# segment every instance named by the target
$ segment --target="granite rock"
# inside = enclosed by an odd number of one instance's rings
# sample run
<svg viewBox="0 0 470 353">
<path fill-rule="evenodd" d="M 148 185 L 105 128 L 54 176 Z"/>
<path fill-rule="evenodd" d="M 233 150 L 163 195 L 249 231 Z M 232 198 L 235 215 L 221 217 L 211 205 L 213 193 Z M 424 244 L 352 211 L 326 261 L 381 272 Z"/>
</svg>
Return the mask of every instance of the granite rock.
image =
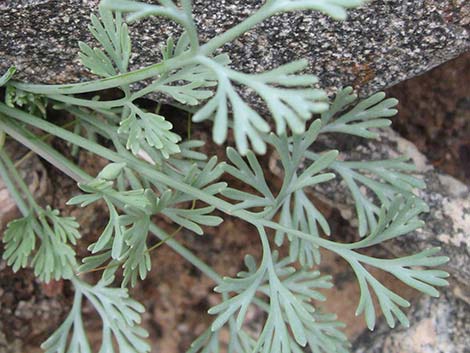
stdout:
<svg viewBox="0 0 470 353">
<path fill-rule="evenodd" d="M 309 58 L 310 71 L 320 76 L 322 86 L 330 90 L 347 85 L 353 85 L 363 94 L 379 90 L 424 72 L 469 49 L 470 3 L 465 0 L 374 0 L 365 7 L 351 11 L 348 21 L 337 22 L 317 13 L 309 12 L 285 14 L 274 17 L 223 48 L 230 53 L 235 67 L 248 72 L 255 72 L 274 67 L 294 59 Z M 46 83 L 65 83 L 86 80 L 92 77 L 79 63 L 77 57 L 77 42 L 91 40 L 87 28 L 90 13 L 97 8 L 98 0 L 3 0 L 0 4 L 0 73 L 12 64 L 18 67 L 17 80 Z M 262 0 L 194 0 L 195 16 L 203 42 L 231 27 L 248 16 L 262 4 Z M 160 55 L 159 50 L 169 35 L 174 35 L 180 30 L 167 20 L 151 19 L 132 26 L 134 49 L 131 68 L 137 68 L 154 63 Z"/>
<path fill-rule="evenodd" d="M 365 332 L 356 340 L 351 351 L 355 353 L 404 353 L 468 353 L 470 345 L 470 314 L 470 304 L 454 296 L 451 292 L 446 292 L 438 298 L 423 297 L 413 304 L 408 314 L 411 324 L 410 328 L 398 327 L 390 329 L 384 320 L 379 322 L 373 334 Z"/>
</svg>

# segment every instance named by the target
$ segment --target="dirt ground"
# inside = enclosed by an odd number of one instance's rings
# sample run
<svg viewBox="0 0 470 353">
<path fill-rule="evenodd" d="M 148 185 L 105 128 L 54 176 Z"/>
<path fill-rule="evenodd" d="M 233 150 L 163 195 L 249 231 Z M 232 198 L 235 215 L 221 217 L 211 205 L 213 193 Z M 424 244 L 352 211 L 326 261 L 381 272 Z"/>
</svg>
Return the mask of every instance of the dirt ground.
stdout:
<svg viewBox="0 0 470 353">
<path fill-rule="evenodd" d="M 410 80 L 388 90 L 388 94 L 400 99 L 400 113 L 393 126 L 405 137 L 416 143 L 435 166 L 465 182 L 470 182 L 470 98 L 469 94 L 470 70 L 470 55 L 467 54 L 420 77 Z M 145 305 L 144 324 L 149 332 L 153 352 L 175 353 L 184 352 L 195 337 L 212 322 L 207 310 L 219 301 L 219 296 L 212 291 L 214 283 L 164 245 L 152 254 L 153 268 L 148 278 L 132 290 L 132 296 Z M 0 261 L 0 333 L 0 352 L 34 352 L 42 341 L 56 328 L 66 314 L 72 299 L 72 291 L 67 283 L 57 282 L 47 285 L 38 284 L 30 270 L 23 270 L 15 274 Z M 257 237 L 250 227 L 233 219 L 225 218 L 225 222 L 219 228 L 208 228 L 204 236 L 196 236 L 186 232 L 180 232 L 176 239 L 192 250 L 221 274 L 232 276 L 242 269 L 242 259 L 248 253 L 260 257 L 260 245 Z M 325 252 L 320 270 L 333 275 L 336 286 L 327 292 L 328 301 L 321 305 L 326 310 L 339 313 L 339 319 L 348 324 L 346 332 L 352 341 L 366 326 L 353 315 L 359 293 L 351 271 L 342 260 Z M 64 207 L 65 201 L 78 192 L 75 184 L 41 160 L 47 171 L 47 191 L 44 195 L 44 200 L 68 214 L 76 216 L 82 225 L 83 245 L 95 239 L 106 222 L 106 214 L 99 205 L 80 210 Z M 324 209 L 336 239 L 349 239 L 355 236 L 355 231 L 334 210 Z M 84 307 L 91 340 L 99 341 L 99 323 L 89 307 Z M 91 172 L 99 171 L 104 163 L 83 152 L 79 156 L 79 163 Z M 412 298 L 416 293 L 394 282 L 393 287 L 408 298 Z M 263 314 L 254 312 L 251 319 L 254 323 L 261 320 Z M 66 150 L 62 142 L 54 141 L 56 147 Z M 172 226 L 160 222 L 161 226 L 171 230 Z M 22 349 L 14 351 L 13 347 L 23 345 Z M 273 174 L 271 182 L 279 182 Z"/>
</svg>

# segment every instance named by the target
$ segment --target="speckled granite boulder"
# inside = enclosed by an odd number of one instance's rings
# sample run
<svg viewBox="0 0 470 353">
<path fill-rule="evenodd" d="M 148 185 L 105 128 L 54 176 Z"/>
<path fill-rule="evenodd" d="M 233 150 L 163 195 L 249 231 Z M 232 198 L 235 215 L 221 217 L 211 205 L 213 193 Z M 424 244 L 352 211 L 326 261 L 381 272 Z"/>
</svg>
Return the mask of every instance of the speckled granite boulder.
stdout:
<svg viewBox="0 0 470 353">
<path fill-rule="evenodd" d="M 311 71 L 319 75 L 323 86 L 330 89 L 350 84 L 358 88 L 363 93 L 376 91 L 419 74 L 458 55 L 469 48 L 470 3 L 465 0 L 374 0 L 363 8 L 352 11 L 348 20 L 342 23 L 333 21 L 316 13 L 305 13 L 285 14 L 271 19 L 224 48 L 230 53 L 236 67 L 248 71 L 256 71 L 277 66 L 293 59 L 307 57 L 311 64 Z M 90 14 L 96 7 L 99 0 L 2 0 L 0 4 L 0 73 L 12 64 L 18 67 L 17 79 L 45 83 L 62 83 L 88 79 L 89 75 L 77 61 L 77 41 L 90 39 L 86 28 Z M 262 0 L 195 0 L 195 17 L 201 32 L 201 39 L 205 41 L 242 20 L 261 4 Z M 168 22 L 152 19 L 132 27 L 134 48 L 133 69 L 156 62 L 160 47 L 170 34 L 177 32 L 176 28 Z"/>
<path fill-rule="evenodd" d="M 390 329 L 384 321 L 380 321 L 374 333 L 365 332 L 357 339 L 351 351 L 355 353 L 463 353 L 469 352 L 470 342 L 470 304 L 454 296 L 450 293 L 444 293 L 439 299 L 424 297 L 414 303 L 408 315 L 412 325 L 408 329 L 401 327 Z"/>
</svg>

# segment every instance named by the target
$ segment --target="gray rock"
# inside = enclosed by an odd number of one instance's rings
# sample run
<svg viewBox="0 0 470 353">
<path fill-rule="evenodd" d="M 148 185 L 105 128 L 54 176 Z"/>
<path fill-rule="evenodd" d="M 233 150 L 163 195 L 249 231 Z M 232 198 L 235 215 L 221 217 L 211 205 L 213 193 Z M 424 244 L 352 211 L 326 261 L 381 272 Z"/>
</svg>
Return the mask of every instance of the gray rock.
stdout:
<svg viewBox="0 0 470 353">
<path fill-rule="evenodd" d="M 384 321 L 380 322 L 373 333 L 365 332 L 357 339 L 353 346 L 352 352 L 357 353 L 432 353 L 468 353 L 470 345 L 470 304 L 446 292 L 438 298 L 423 297 L 413 304 L 408 314 L 411 324 L 410 328 L 398 327 L 391 330 Z"/>
<path fill-rule="evenodd" d="M 375 0 L 363 8 L 351 11 L 349 19 L 344 22 L 337 22 L 317 13 L 306 12 L 276 16 L 224 48 L 232 57 L 235 67 L 247 71 L 257 71 L 274 67 L 292 60 L 307 57 L 310 62 L 310 71 L 319 75 L 323 87 L 330 89 L 352 84 L 363 93 L 379 90 L 424 72 L 468 50 L 470 43 L 468 31 L 470 14 L 470 3 L 465 0 Z M 19 74 L 15 77 L 19 80 L 46 83 L 65 83 L 89 79 L 90 75 L 77 61 L 77 42 L 91 40 L 87 28 L 90 13 L 97 7 L 98 0 L 3 0 L 0 5 L 0 73 L 11 65 L 17 65 Z M 262 4 L 261 0 L 195 0 L 195 15 L 203 42 L 232 26 L 248 16 Z M 174 25 L 164 20 L 152 19 L 132 26 L 134 49 L 132 68 L 137 68 L 154 63 L 160 55 L 159 49 L 169 36 L 179 31 Z"/>
<path fill-rule="evenodd" d="M 410 142 L 402 138 L 391 129 L 386 129 L 379 140 L 371 140 L 365 143 L 361 140 L 357 140 L 347 137 L 342 139 L 343 145 L 339 148 L 342 152 L 339 159 L 356 160 L 377 160 L 395 158 L 402 155 L 408 155 L 417 166 L 417 176 L 425 181 L 427 185 L 425 189 L 417 191 L 418 195 L 429 205 L 431 211 L 422 217 L 426 224 L 423 228 L 409 234 L 381 244 L 396 255 L 403 255 L 417 252 L 432 247 L 438 246 L 442 248 L 442 254 L 447 256 L 451 259 L 445 267 L 451 274 L 456 293 L 470 303 L 470 189 L 461 182 L 450 176 L 441 174 L 429 164 L 425 156 Z M 340 210 L 342 216 L 353 224 L 357 222 L 353 208 L 353 202 L 344 182 L 320 184 L 315 190 L 325 202 Z M 320 141 L 324 146 L 337 148 L 342 138 L 332 139 L 326 138 Z"/>
</svg>

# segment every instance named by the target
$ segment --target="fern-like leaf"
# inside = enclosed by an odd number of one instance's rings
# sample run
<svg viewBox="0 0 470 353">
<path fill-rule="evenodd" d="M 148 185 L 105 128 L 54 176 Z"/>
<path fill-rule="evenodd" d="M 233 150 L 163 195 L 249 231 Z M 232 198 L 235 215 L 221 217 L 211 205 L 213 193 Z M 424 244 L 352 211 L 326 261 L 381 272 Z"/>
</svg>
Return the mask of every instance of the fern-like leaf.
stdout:
<svg viewBox="0 0 470 353">
<path fill-rule="evenodd" d="M 180 152 L 178 143 L 181 139 L 180 136 L 172 132 L 173 125 L 160 115 L 144 111 L 133 104 L 129 104 L 129 113 L 126 118 L 122 121 L 118 130 L 119 133 L 128 135 L 126 147 L 136 154 L 140 152 L 142 143 L 145 141 L 149 146 L 154 147 L 160 151 L 165 158 L 169 158 L 170 155 Z"/>
<path fill-rule="evenodd" d="M 5 246 L 5 250 L 3 254 L 3 259 L 6 260 L 8 266 L 12 266 L 13 271 L 16 272 L 21 268 L 26 268 L 29 263 L 29 258 L 35 248 L 36 242 L 36 236 L 33 227 L 33 221 L 31 216 L 27 216 L 13 221 L 9 223 L 2 239 Z"/>
<path fill-rule="evenodd" d="M 218 79 L 218 88 L 214 97 L 194 115 L 193 121 L 198 122 L 214 117 L 213 140 L 220 144 L 226 140 L 229 123 L 229 104 L 233 111 L 233 128 L 237 147 L 241 154 L 246 154 L 248 150 L 248 139 L 255 151 L 261 154 L 265 153 L 267 147 L 263 137 L 271 130 L 269 124 L 242 99 L 233 86 L 232 81 L 240 84 L 256 92 L 266 103 L 276 123 L 277 134 L 284 134 L 288 125 L 294 133 L 299 134 L 305 132 L 305 122 L 311 118 L 313 114 L 324 111 L 328 108 L 326 92 L 310 87 L 317 82 L 316 76 L 300 74 L 298 73 L 307 67 L 307 61 L 299 61 L 284 65 L 266 73 L 250 75 L 235 71 L 219 64 L 209 58 L 201 58 L 200 63 L 213 70 Z"/>
<path fill-rule="evenodd" d="M 114 340 L 119 348 L 118 352 L 125 353 L 145 353 L 150 351 L 150 347 L 145 339 L 149 334 L 139 326 L 141 322 L 141 315 L 144 311 L 143 306 L 130 298 L 126 289 L 108 287 L 109 282 L 101 282 L 94 286 L 87 285 L 76 278 L 73 282 L 76 289 L 75 299 L 71 312 L 64 322 L 42 346 L 46 353 L 61 353 L 66 352 L 91 353 L 89 342 L 84 330 L 81 308 L 84 296 L 90 302 L 102 320 L 103 326 L 103 332 L 101 346 L 99 352 L 115 353 Z"/>
<path fill-rule="evenodd" d="M 82 63 L 92 72 L 99 76 L 106 77 L 114 76 L 118 73 L 126 73 L 131 53 L 131 42 L 127 26 L 123 21 L 120 13 L 108 10 L 101 6 L 99 9 L 100 20 L 96 15 L 91 15 L 91 24 L 89 29 L 95 39 L 99 42 L 103 49 L 90 47 L 87 43 L 79 42 L 80 51 L 79 55 Z"/>
<path fill-rule="evenodd" d="M 348 111 L 344 112 L 352 102 L 354 102 L 357 98 L 350 86 L 337 93 L 336 97 L 331 106 L 330 110 L 322 114 L 322 122 L 324 126 L 322 132 L 331 132 L 347 134 L 359 136 L 365 138 L 378 138 L 378 133 L 369 129 L 381 128 L 389 126 L 392 122 L 387 118 L 396 115 L 397 111 L 395 107 L 399 101 L 393 98 L 385 99 L 385 93 L 379 92 L 360 102 Z"/>
<path fill-rule="evenodd" d="M 420 266 L 424 267 L 437 266 L 446 263 L 449 259 L 444 256 L 433 256 L 441 249 L 435 248 L 411 256 L 388 260 L 370 258 L 366 256 L 348 254 L 344 257 L 350 264 L 356 275 L 358 280 L 361 292 L 360 300 L 356 312 L 356 316 L 364 312 L 366 321 L 369 329 L 373 330 L 376 320 L 376 314 L 370 290 L 371 288 L 377 297 L 381 309 L 389 326 L 394 327 L 396 318 L 404 327 L 409 327 L 409 322 L 402 308 L 410 307 L 410 303 L 378 281 L 363 265 L 361 262 L 374 266 L 393 275 L 404 283 L 424 293 L 434 296 L 439 296 L 438 291 L 433 287 L 438 286 L 445 286 L 449 283 L 444 279 L 449 276 L 445 271 L 413 269 L 413 267 Z"/>
</svg>

